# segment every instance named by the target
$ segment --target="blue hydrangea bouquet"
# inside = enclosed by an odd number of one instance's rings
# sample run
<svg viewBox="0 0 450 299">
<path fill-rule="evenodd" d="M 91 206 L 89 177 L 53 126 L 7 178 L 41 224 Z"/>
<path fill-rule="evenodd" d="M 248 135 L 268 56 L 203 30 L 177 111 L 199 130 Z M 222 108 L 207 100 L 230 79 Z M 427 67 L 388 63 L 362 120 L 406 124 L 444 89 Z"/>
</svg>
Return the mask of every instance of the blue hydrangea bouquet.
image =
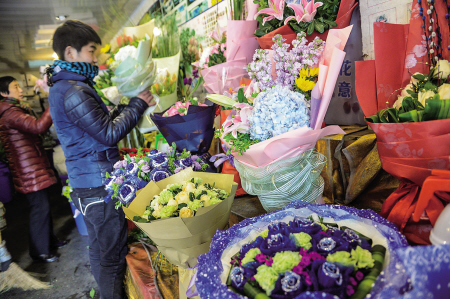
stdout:
<svg viewBox="0 0 450 299">
<path fill-rule="evenodd" d="M 301 199 L 311 202 L 319 200 L 323 191 L 323 181 L 319 175 L 325 163 L 325 157 L 313 150 L 317 140 L 324 136 L 334 134 L 346 134 L 337 126 L 329 126 L 321 129 L 323 119 L 331 97 L 329 91 L 333 89 L 345 54 L 342 50 L 351 28 L 331 30 L 326 44 L 318 38 L 308 43 L 304 33 L 300 33 L 292 43 L 292 48 L 278 35 L 273 38 L 274 44 L 271 50 L 257 50 L 247 70 L 253 81 L 246 90 L 241 89 L 232 98 L 222 95 L 207 95 L 208 99 L 223 106 L 230 107 L 234 110 L 216 133 L 219 138 L 227 144 L 230 153 L 235 157 L 236 167 L 240 174 L 244 190 L 249 194 L 258 195 L 264 208 L 269 211 L 281 208 L 288 202 L 295 199 Z M 275 73 L 273 73 L 273 64 L 275 64 Z"/>
</svg>

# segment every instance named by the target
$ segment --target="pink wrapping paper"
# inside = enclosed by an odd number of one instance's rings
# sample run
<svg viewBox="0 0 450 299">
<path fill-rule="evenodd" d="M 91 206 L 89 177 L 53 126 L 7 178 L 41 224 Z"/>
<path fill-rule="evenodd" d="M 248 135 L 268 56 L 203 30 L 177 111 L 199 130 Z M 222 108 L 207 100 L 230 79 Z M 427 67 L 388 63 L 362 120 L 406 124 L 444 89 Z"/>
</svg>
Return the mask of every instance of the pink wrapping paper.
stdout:
<svg viewBox="0 0 450 299">
<path fill-rule="evenodd" d="M 254 2 L 250 0 L 248 1 L 246 1 L 247 9 L 248 17 L 247 15 L 247 20 L 249 21 L 254 20 L 254 17 L 257 12 L 258 12 L 259 4 L 252 3 Z"/>
<path fill-rule="evenodd" d="M 227 62 L 207 68 L 201 71 L 201 74 L 205 82 L 204 86 L 208 93 L 215 94 L 222 94 L 230 89 L 237 90 L 239 87 L 241 78 L 247 76 L 248 76 L 247 72 L 245 59 L 243 59 Z"/>
<path fill-rule="evenodd" d="M 229 61 L 245 59 L 247 64 L 251 62 L 255 50 L 259 48 L 259 44 L 253 35 L 257 27 L 258 22 L 254 20 L 250 21 L 242 21 L 228 20 L 227 25 L 227 61 Z"/>
</svg>

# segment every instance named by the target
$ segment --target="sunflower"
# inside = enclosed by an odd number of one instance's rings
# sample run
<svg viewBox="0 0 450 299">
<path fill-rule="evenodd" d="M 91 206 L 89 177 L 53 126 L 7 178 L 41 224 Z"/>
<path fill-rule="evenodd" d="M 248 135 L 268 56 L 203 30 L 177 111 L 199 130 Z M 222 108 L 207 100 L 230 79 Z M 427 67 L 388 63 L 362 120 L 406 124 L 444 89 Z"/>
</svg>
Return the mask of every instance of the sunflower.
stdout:
<svg viewBox="0 0 450 299">
<path fill-rule="evenodd" d="M 295 82 L 296 84 L 299 89 L 305 92 L 311 91 L 314 87 L 315 86 L 315 82 L 313 81 L 311 81 L 306 78 L 302 76 L 295 80 Z"/>
<path fill-rule="evenodd" d="M 307 67 L 306 67 L 302 69 L 299 74 L 299 77 L 304 77 L 308 78 L 317 76 L 319 72 L 319 69 L 317 68 L 313 68 L 311 69 Z"/>
</svg>

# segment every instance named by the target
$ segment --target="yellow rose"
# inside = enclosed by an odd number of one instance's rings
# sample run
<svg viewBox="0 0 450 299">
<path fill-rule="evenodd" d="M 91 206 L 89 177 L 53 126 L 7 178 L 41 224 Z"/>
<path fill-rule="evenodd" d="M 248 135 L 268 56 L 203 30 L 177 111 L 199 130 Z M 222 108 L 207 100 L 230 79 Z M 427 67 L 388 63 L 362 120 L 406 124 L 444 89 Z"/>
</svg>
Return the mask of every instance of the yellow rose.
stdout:
<svg viewBox="0 0 450 299">
<path fill-rule="evenodd" d="M 194 212 L 187 207 L 183 207 L 180 211 L 179 217 L 184 218 L 192 217 L 194 216 Z"/>
<path fill-rule="evenodd" d="M 393 103 L 393 108 L 397 109 L 398 110 L 402 107 L 402 103 L 404 98 L 406 97 L 402 96 L 398 96 L 398 98 L 394 104 Z"/>
<path fill-rule="evenodd" d="M 425 101 L 430 98 L 431 98 L 436 94 L 432 91 L 430 90 L 426 91 L 419 91 L 418 97 L 418 101 L 424 106 L 425 106 Z"/>
<path fill-rule="evenodd" d="M 440 97 L 441 100 L 450 100 L 450 84 L 444 83 L 446 84 L 441 85 L 438 89 L 438 93 Z"/>
<path fill-rule="evenodd" d="M 404 97 L 409 96 L 409 93 L 406 91 L 409 90 L 413 91 L 413 87 L 412 84 L 409 84 L 402 90 L 401 95 L 402 96 Z"/>
<path fill-rule="evenodd" d="M 203 202 L 204 207 L 206 207 L 210 206 L 210 196 L 209 196 L 205 194 L 203 194 L 202 196 L 201 194 L 200 201 L 204 201 Z"/>
<path fill-rule="evenodd" d="M 418 84 L 416 83 L 420 81 L 419 80 L 412 77 L 411 78 L 410 83 L 413 84 Z M 413 77 L 415 75 L 422 75 L 421 73 L 417 72 L 414 74 L 413 73 Z"/>
<path fill-rule="evenodd" d="M 183 191 L 179 193 L 175 196 L 175 200 L 176 199 L 178 204 L 185 203 L 187 203 L 186 204 L 190 202 L 189 195 L 190 194 L 186 191 Z"/>
<path fill-rule="evenodd" d="M 168 205 L 178 206 L 177 200 L 176 200 L 172 198 L 172 200 L 171 198 L 167 204 Z"/>
<path fill-rule="evenodd" d="M 189 192 L 195 190 L 195 184 L 191 182 L 187 182 L 183 187 L 183 191 L 185 191 Z"/>
<path fill-rule="evenodd" d="M 439 60 L 435 68 L 437 69 L 438 73 L 438 77 L 445 80 L 449 77 L 450 73 L 450 62 L 447 60 Z"/>
</svg>

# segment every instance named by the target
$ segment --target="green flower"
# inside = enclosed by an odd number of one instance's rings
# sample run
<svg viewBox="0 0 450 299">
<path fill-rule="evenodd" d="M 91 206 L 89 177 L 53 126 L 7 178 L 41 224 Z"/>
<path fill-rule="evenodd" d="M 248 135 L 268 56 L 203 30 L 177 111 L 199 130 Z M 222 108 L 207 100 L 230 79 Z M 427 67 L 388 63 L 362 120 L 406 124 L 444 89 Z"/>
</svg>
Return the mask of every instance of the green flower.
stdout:
<svg viewBox="0 0 450 299">
<path fill-rule="evenodd" d="M 168 218 L 172 216 L 174 212 L 178 209 L 178 206 L 177 206 L 170 205 L 166 206 L 161 209 L 160 216 L 162 218 Z"/>
<path fill-rule="evenodd" d="M 266 265 L 262 265 L 257 268 L 257 273 L 254 277 L 263 290 L 265 290 L 267 295 L 270 296 L 272 291 L 275 288 L 275 284 L 278 279 L 278 274 L 273 268 Z"/>
<path fill-rule="evenodd" d="M 244 265 L 250 262 L 255 261 L 256 254 L 257 255 L 261 253 L 261 252 L 259 248 L 253 248 L 248 251 L 243 259 L 242 258 L 241 265 Z"/>
<path fill-rule="evenodd" d="M 142 214 L 145 215 L 150 215 L 151 214 L 151 210 L 147 210 Z"/>
<path fill-rule="evenodd" d="M 222 202 L 222 200 L 218 198 L 214 198 L 210 199 L 210 205 L 214 205 L 214 204 Z"/>
<path fill-rule="evenodd" d="M 200 208 L 204 206 L 203 205 L 202 201 L 198 200 L 196 200 L 188 202 L 188 206 L 192 211 L 196 211 Z"/>
<path fill-rule="evenodd" d="M 272 268 L 278 273 L 283 273 L 287 271 L 290 271 L 296 266 L 300 263 L 302 257 L 301 256 L 298 252 L 289 251 L 285 251 L 283 252 L 279 252 L 274 255 L 273 260 Z"/>
<path fill-rule="evenodd" d="M 193 192 L 195 197 L 199 196 L 204 190 L 200 189 L 195 189 Z"/>
<path fill-rule="evenodd" d="M 173 198 L 173 193 L 171 191 L 167 190 L 164 190 L 160 193 L 158 202 L 163 205 L 167 204 L 169 200 Z"/>
<path fill-rule="evenodd" d="M 256 237 L 260 236 L 265 239 L 266 238 L 268 237 L 269 230 L 267 229 L 263 231 Z"/>
<path fill-rule="evenodd" d="M 217 193 L 214 191 L 208 190 L 206 191 L 208 196 L 210 196 L 211 200 L 213 198 L 216 198 L 217 197 Z"/>
<path fill-rule="evenodd" d="M 302 232 L 298 233 L 294 233 L 290 234 L 290 237 L 293 241 L 297 247 L 301 247 L 307 250 L 309 250 L 312 246 L 311 241 L 312 237 L 309 234 Z"/>
<path fill-rule="evenodd" d="M 172 190 L 170 191 L 174 191 L 178 189 L 182 189 L 182 184 L 176 183 L 175 184 L 171 184 L 167 185 L 167 189 Z"/>
<path fill-rule="evenodd" d="M 229 193 L 224 190 L 220 190 L 219 192 L 219 196 L 224 197 L 222 198 L 227 198 L 229 195 Z"/>
<path fill-rule="evenodd" d="M 348 252 L 344 251 L 338 251 L 336 252 L 328 255 L 326 259 L 329 262 L 336 263 L 349 267 L 355 267 L 356 262 L 355 261 L 351 256 L 352 255 Z"/>
<path fill-rule="evenodd" d="M 363 249 L 359 246 L 357 246 L 356 250 L 351 249 L 353 250 L 351 252 L 352 258 L 355 262 L 355 270 L 365 268 L 372 268 L 374 265 L 374 260 L 370 251 Z"/>
</svg>

